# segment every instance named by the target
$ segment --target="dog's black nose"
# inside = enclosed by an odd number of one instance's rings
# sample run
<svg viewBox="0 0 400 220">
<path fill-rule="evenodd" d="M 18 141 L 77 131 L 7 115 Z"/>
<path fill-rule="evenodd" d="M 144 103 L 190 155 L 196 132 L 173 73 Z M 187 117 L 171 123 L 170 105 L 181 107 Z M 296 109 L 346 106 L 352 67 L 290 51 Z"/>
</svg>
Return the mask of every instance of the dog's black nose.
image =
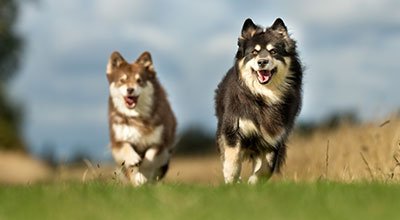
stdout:
<svg viewBox="0 0 400 220">
<path fill-rule="evenodd" d="M 127 88 L 127 92 L 128 94 L 132 94 L 134 91 L 134 89 L 132 88 Z"/>
<path fill-rule="evenodd" d="M 263 67 L 265 67 L 268 63 L 269 61 L 266 59 L 259 59 L 257 62 L 258 66 L 262 68 Z"/>
</svg>

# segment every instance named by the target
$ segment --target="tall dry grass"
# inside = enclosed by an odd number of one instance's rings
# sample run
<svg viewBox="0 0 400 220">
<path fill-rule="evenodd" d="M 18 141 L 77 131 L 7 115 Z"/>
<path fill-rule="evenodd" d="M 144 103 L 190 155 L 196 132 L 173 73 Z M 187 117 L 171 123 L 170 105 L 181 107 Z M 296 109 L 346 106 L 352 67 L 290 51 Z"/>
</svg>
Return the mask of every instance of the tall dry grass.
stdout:
<svg viewBox="0 0 400 220">
<path fill-rule="evenodd" d="M 281 178 L 295 180 L 313 180 L 324 179 L 345 182 L 363 180 L 386 181 L 400 181 L 400 119 L 396 116 L 381 122 L 360 124 L 361 125 L 343 123 L 337 128 L 333 130 L 317 130 L 309 136 L 302 136 L 293 134 L 288 143 L 289 147 L 286 165 L 282 172 Z"/>
<path fill-rule="evenodd" d="M 329 130 L 325 129 L 318 129 L 306 136 L 295 133 L 289 138 L 287 159 L 281 173 L 272 177 L 272 181 L 290 180 L 295 181 L 312 181 L 325 180 L 341 182 L 362 181 L 369 181 L 400 182 L 400 117 L 393 117 L 374 123 L 352 124 L 346 123 L 340 124 L 337 128 Z M 169 171 L 164 182 L 205 184 L 218 185 L 223 183 L 222 168 L 217 150 L 211 154 L 199 155 L 195 157 L 191 156 L 177 156 L 172 158 Z M 115 163 L 95 164 L 85 161 L 86 165 L 61 165 L 45 178 L 50 181 L 80 180 L 84 182 L 92 180 L 117 181 L 115 172 L 116 168 Z M 21 168 L 17 165 L 27 160 L 14 157 L 14 161 L 6 160 L 4 166 L 10 174 L 21 173 L 22 169 L 33 175 L 36 171 L 32 166 Z M 35 178 L 25 175 L 27 178 L 17 181 L 15 175 L 7 175 L 3 170 L 0 184 L 5 178 L 9 182 L 29 183 L 35 182 Z M 250 173 L 250 165 L 247 161 L 243 167 L 242 178 L 245 182 Z"/>
<path fill-rule="evenodd" d="M 344 122 L 334 129 L 317 129 L 309 135 L 302 135 L 295 133 L 289 138 L 288 145 L 288 153 L 285 166 L 280 174 L 273 176 L 272 181 L 290 180 L 293 181 L 312 181 L 325 180 L 342 182 L 361 181 L 382 181 L 386 182 L 395 181 L 400 181 L 400 117 L 394 117 L 373 123 L 352 124 Z M 218 184 L 223 183 L 222 173 L 222 169 L 218 154 L 216 153 L 206 156 L 199 156 L 194 158 L 186 157 L 180 157 L 172 159 L 171 168 L 167 176 L 167 181 L 180 182 Z M 249 163 L 245 162 L 242 170 L 242 176 L 244 180 L 249 176 L 251 168 Z"/>
</svg>

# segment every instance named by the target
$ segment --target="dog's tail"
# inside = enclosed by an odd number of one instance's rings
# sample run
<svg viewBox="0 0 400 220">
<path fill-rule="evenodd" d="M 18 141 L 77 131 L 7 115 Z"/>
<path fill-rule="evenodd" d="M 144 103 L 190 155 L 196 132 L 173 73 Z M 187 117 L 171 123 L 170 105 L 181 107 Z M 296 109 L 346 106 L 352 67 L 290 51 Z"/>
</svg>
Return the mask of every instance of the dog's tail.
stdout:
<svg viewBox="0 0 400 220">
<path fill-rule="evenodd" d="M 281 169 L 285 163 L 286 158 L 287 146 L 283 143 L 278 146 L 279 147 L 275 150 L 274 155 L 273 162 L 272 173 L 280 173 Z"/>
</svg>

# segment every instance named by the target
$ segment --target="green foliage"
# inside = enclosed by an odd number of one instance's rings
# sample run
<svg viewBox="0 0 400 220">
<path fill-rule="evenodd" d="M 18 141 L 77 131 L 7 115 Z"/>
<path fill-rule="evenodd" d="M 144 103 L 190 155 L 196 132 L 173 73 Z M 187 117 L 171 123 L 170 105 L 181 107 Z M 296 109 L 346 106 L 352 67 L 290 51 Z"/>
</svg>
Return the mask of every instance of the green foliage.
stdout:
<svg viewBox="0 0 400 220">
<path fill-rule="evenodd" d="M 21 120 L 21 115 L 17 107 L 14 107 L 6 98 L 0 89 L 0 150 L 23 150 L 25 149 L 23 141 L 20 135 L 20 127 L 19 127 Z"/>
<path fill-rule="evenodd" d="M 15 0 L 1 0 L 0 3 L 0 66 L 0 81 L 3 82 L 13 77 L 18 66 L 21 55 L 22 41 L 20 37 L 16 34 L 15 29 L 16 20 L 18 16 L 18 2 Z"/>
<path fill-rule="evenodd" d="M 398 219 L 398 199 L 400 195 L 400 186 L 380 183 L 358 183 L 348 184 L 325 182 L 310 183 L 274 182 L 252 186 L 242 184 L 234 185 L 209 186 L 165 184 L 135 188 L 128 186 L 122 186 L 115 183 L 94 182 L 85 184 L 79 183 L 57 183 L 23 186 L 6 186 L 0 187 L 0 219 L 38 219 L 42 220 L 51 219 L 180 219 L 200 220 L 207 219 L 334 219 Z"/>
<path fill-rule="evenodd" d="M 7 98 L 7 82 L 15 75 L 21 55 L 22 41 L 15 31 L 16 20 L 18 16 L 18 6 L 19 2 L 16 0 L 1 0 L 0 3 L 0 150 L 22 150 L 25 148 L 20 134 L 21 113 L 17 107 Z"/>
</svg>

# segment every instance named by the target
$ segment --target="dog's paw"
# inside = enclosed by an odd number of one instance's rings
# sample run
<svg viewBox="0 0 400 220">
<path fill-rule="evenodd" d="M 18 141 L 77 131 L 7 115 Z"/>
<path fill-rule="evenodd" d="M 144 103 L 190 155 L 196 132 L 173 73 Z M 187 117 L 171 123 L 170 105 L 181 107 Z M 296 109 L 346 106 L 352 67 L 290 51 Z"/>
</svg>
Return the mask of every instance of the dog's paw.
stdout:
<svg viewBox="0 0 400 220">
<path fill-rule="evenodd" d="M 143 185 L 148 182 L 148 180 L 142 173 L 138 172 L 136 172 L 133 177 L 133 185 L 135 186 L 139 186 Z"/>
<path fill-rule="evenodd" d="M 253 176 L 250 176 L 248 180 L 248 184 L 249 184 L 253 185 L 258 183 L 259 178 L 255 175 L 251 175 Z"/>
</svg>

